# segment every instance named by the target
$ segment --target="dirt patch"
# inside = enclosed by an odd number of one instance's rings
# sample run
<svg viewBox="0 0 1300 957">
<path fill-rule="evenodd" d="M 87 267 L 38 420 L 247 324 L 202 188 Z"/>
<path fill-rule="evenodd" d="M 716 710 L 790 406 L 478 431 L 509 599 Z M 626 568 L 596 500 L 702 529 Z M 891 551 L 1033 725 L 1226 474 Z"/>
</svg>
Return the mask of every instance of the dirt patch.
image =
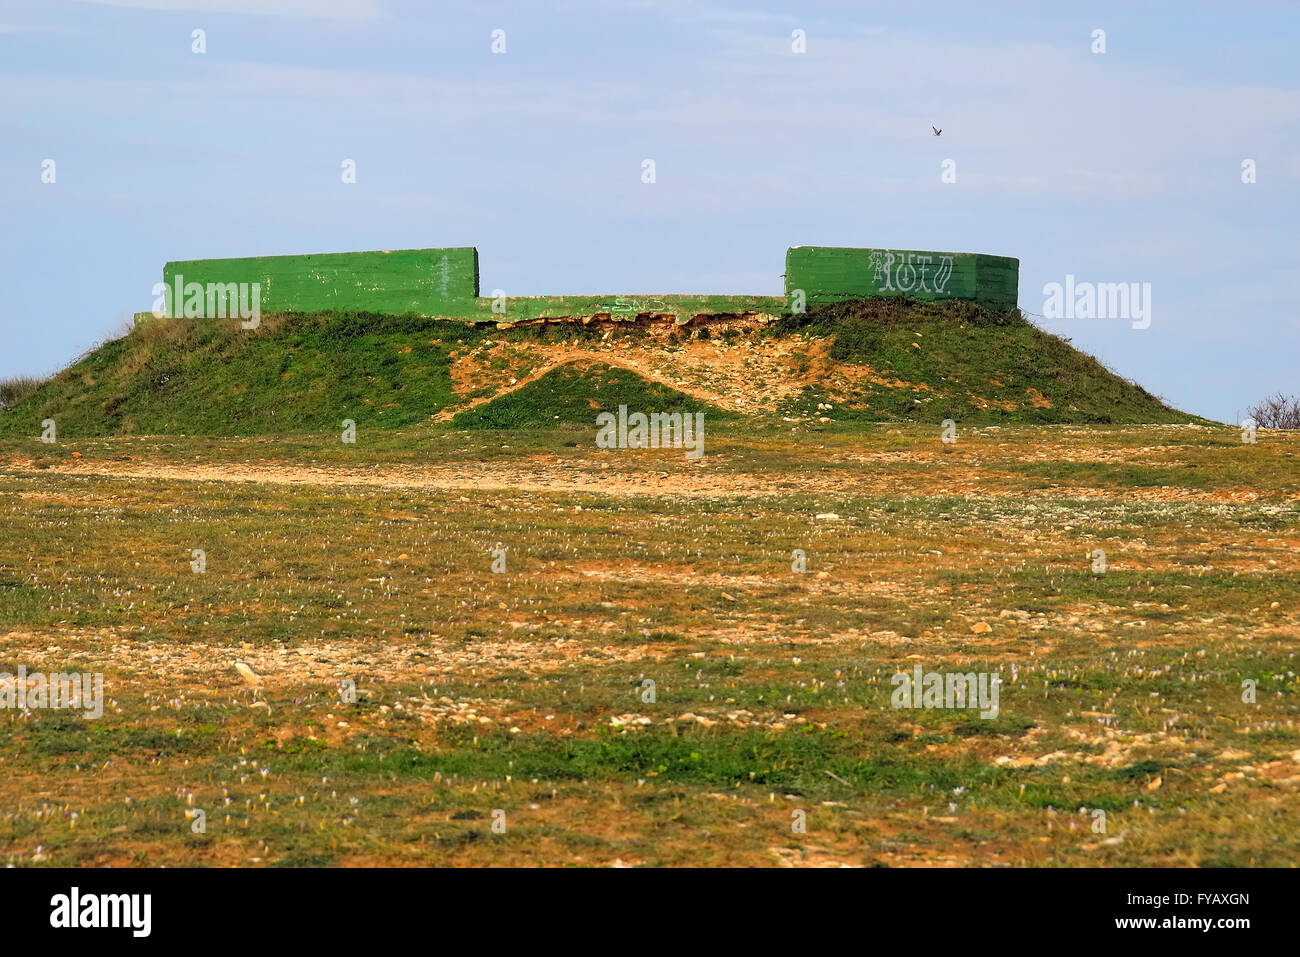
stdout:
<svg viewBox="0 0 1300 957">
<path fill-rule="evenodd" d="M 611 328 L 599 342 L 563 343 L 487 341 L 455 358 L 450 373 L 455 394 L 465 398 L 437 414 L 436 421 L 447 421 L 460 412 L 520 389 L 560 366 L 604 364 L 624 369 L 720 408 L 745 413 L 773 412 L 809 387 L 820 388 L 838 402 L 855 400 L 867 384 L 893 389 L 932 391 L 928 385 L 883 376 L 868 366 L 842 362 L 830 358 L 831 339 L 798 340 L 786 338 L 721 340 L 695 338 L 684 332 L 678 341 L 635 337 Z"/>
<path fill-rule="evenodd" d="M 1051 408 L 1052 404 L 1040 391 L 1033 387 L 1029 387 L 1024 391 L 1030 400 L 1031 405 L 1036 408 Z"/>
</svg>

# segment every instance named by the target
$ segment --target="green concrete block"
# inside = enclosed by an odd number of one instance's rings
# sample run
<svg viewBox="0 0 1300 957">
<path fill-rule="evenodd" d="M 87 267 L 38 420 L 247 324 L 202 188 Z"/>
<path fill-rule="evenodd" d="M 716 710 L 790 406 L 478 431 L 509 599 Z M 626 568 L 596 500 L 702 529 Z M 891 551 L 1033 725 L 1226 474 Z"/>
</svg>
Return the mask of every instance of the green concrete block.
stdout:
<svg viewBox="0 0 1300 957">
<path fill-rule="evenodd" d="M 163 278 L 169 294 L 175 296 L 179 279 L 184 287 L 171 314 L 184 315 L 184 304 L 197 288 L 190 284 L 222 286 L 216 300 L 220 302 L 231 284 L 257 284 L 261 312 L 365 311 L 394 314 L 440 315 L 473 303 L 479 292 L 478 254 L 474 247 L 462 247 L 179 261 L 166 263 Z M 219 314 L 206 309 L 200 314 L 209 318 Z"/>
<path fill-rule="evenodd" d="M 898 296 L 926 300 L 961 300 L 981 303 L 992 308 L 1004 309 L 1016 306 L 1018 291 L 1018 259 L 981 254 L 910 250 L 798 246 L 788 249 L 786 261 L 786 294 L 789 299 L 797 288 L 803 290 L 809 307 L 850 299 Z"/>
</svg>

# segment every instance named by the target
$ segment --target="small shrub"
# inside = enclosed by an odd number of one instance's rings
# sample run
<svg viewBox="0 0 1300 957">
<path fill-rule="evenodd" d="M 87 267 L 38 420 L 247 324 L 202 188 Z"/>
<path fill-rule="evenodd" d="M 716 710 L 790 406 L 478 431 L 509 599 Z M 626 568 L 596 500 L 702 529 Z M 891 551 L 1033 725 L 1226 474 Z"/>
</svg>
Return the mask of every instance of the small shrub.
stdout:
<svg viewBox="0 0 1300 957">
<path fill-rule="evenodd" d="M 1266 398 L 1248 410 L 1250 416 L 1260 428 L 1292 430 L 1300 429 L 1300 400 L 1293 396 L 1289 398 L 1279 391 L 1276 395 Z"/>
<path fill-rule="evenodd" d="M 10 408 L 37 390 L 47 380 L 28 376 L 19 376 L 8 378 L 0 379 L 0 409 Z"/>
</svg>

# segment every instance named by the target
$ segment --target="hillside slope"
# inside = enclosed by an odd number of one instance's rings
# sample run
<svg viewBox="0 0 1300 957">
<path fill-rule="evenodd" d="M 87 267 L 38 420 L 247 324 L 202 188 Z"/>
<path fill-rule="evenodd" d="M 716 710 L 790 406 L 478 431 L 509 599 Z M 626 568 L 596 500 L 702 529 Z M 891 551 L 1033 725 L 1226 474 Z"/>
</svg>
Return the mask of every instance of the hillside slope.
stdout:
<svg viewBox="0 0 1300 957">
<path fill-rule="evenodd" d="M 0 435 L 36 435 L 43 419 L 54 418 L 61 436 L 127 433 L 262 434 L 335 429 L 344 418 L 368 427 L 393 428 L 432 421 L 463 427 L 574 421 L 585 404 L 593 416 L 612 399 L 652 409 L 686 400 L 729 413 L 787 420 L 1080 423 L 1168 423 L 1194 420 L 1013 313 L 993 313 L 972 305 L 876 301 L 838 304 L 763 325 L 722 315 L 689 323 L 556 323 L 508 328 L 366 314 L 267 316 L 256 331 L 241 331 L 235 322 L 168 321 L 145 324 L 85 356 L 0 414 Z"/>
</svg>

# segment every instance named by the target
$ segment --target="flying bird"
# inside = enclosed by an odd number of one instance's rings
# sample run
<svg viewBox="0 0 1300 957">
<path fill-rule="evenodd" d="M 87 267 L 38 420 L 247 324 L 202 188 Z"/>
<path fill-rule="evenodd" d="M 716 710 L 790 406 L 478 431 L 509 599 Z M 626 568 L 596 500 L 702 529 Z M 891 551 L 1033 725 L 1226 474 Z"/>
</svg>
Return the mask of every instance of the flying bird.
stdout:
<svg viewBox="0 0 1300 957">
<path fill-rule="evenodd" d="M 942 130 L 932 126 L 932 130 L 934 131 L 934 135 L 937 136 L 941 135 Z"/>
</svg>

